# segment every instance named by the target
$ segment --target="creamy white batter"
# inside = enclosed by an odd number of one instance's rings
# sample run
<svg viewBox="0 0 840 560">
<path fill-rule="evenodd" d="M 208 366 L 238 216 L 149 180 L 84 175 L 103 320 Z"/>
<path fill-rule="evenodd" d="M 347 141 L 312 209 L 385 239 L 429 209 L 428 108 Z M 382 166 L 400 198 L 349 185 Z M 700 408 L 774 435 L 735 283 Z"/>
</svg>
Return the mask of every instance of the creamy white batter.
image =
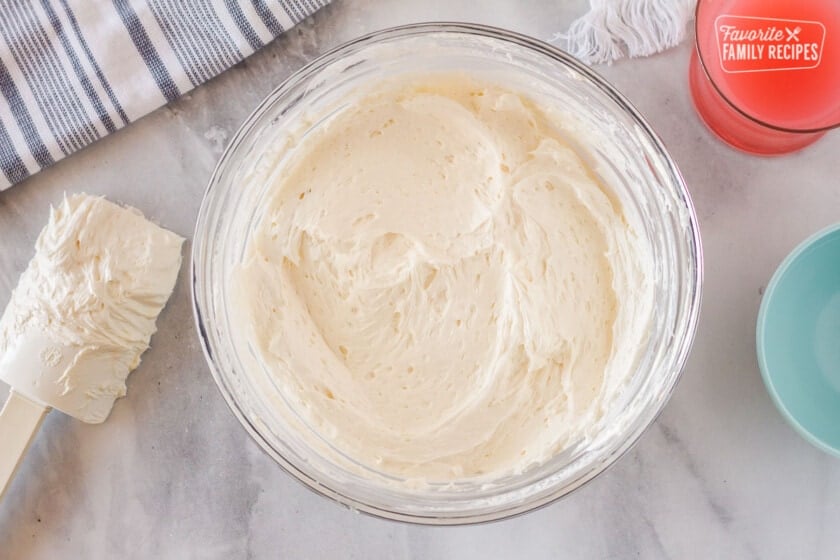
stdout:
<svg viewBox="0 0 840 560">
<path fill-rule="evenodd" d="M 182 238 L 146 220 L 138 210 L 118 206 L 99 197 L 76 193 L 51 210 L 49 222 L 38 237 L 35 254 L 20 280 L 0 321 L 0 379 L 10 384 L 16 391 L 86 422 L 97 423 L 106 419 L 116 399 L 126 394 L 126 377 L 138 364 L 156 328 L 156 319 L 172 292 L 180 268 Z"/>
<path fill-rule="evenodd" d="M 499 476 L 519 472 L 547 460 L 566 447 L 592 437 L 635 365 L 647 336 L 652 307 L 649 250 L 618 203 L 595 178 L 561 136 L 562 122 L 525 95 L 463 77 L 419 76 L 383 85 L 299 141 L 272 181 L 270 202 L 247 247 L 245 259 L 233 280 L 241 310 L 238 320 L 294 409 L 319 434 L 352 459 L 392 476 L 433 481 Z"/>
</svg>

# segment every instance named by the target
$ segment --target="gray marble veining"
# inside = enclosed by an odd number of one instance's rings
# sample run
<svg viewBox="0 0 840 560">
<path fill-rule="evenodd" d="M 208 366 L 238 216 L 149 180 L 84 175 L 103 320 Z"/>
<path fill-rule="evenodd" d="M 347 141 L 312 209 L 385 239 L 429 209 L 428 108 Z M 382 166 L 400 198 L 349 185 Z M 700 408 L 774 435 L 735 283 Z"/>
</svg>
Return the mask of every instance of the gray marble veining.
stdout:
<svg viewBox="0 0 840 560">
<path fill-rule="evenodd" d="M 686 77 L 689 43 L 664 54 L 599 68 L 645 114 L 671 150 L 691 188 L 701 222 L 707 265 L 701 326 L 687 369 L 668 407 L 629 454 L 596 480 L 557 504 L 502 523 L 467 528 L 433 529 L 401 525 L 355 514 L 309 492 L 282 472 L 249 438 L 226 407 L 209 374 L 194 333 L 186 265 L 150 350 L 129 382 L 129 397 L 118 402 L 109 421 L 99 426 L 86 426 L 57 413 L 51 413 L 0 508 L 0 560 L 87 558 L 352 558 L 375 559 L 497 558 L 836 558 L 840 549 L 840 463 L 806 444 L 783 422 L 763 388 L 754 355 L 754 325 L 763 287 L 781 258 L 808 234 L 840 219 L 840 193 L 836 172 L 840 133 L 831 134 L 800 154 L 774 159 L 754 158 L 734 152 L 714 139 L 701 125 L 691 107 Z M 290 73 L 320 53 L 354 36 L 387 26 L 423 20 L 461 20 L 500 25 L 547 40 L 585 9 L 584 1 L 336 0 L 334 4 L 251 58 L 178 101 L 0 195 L 0 302 L 5 302 L 32 253 L 33 241 L 46 218 L 48 206 L 65 192 L 84 190 L 137 206 L 161 224 L 190 237 L 205 184 L 224 145 L 260 99 Z"/>
</svg>

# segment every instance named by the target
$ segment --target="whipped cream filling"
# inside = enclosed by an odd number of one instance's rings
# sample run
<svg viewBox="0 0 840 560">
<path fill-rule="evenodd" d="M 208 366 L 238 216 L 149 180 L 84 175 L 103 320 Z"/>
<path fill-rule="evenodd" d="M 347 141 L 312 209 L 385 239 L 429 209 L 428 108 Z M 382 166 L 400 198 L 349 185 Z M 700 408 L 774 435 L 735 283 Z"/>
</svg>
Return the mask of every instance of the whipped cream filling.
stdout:
<svg viewBox="0 0 840 560">
<path fill-rule="evenodd" d="M 51 210 L 49 221 L 38 237 L 34 256 L 20 278 L 0 321 L 0 378 L 20 393 L 86 422 L 97 423 L 106 420 L 116 399 L 126 394 L 126 377 L 139 365 L 141 354 L 148 348 L 157 318 L 173 290 L 180 266 L 182 238 L 146 220 L 138 210 L 118 206 L 99 197 L 77 194 L 65 198 L 62 204 Z"/>
<path fill-rule="evenodd" d="M 289 405 L 279 413 L 305 419 L 311 440 L 322 439 L 354 461 L 389 475 L 412 480 L 443 481 L 519 473 L 596 434 L 618 394 L 635 367 L 647 338 L 653 303 L 650 249 L 617 200 L 598 180 L 564 138 L 562 119 L 527 96 L 494 84 L 453 76 L 415 76 L 382 84 L 305 136 L 283 145 L 292 151 L 271 174 L 270 195 L 233 280 L 238 323 Z"/>
</svg>

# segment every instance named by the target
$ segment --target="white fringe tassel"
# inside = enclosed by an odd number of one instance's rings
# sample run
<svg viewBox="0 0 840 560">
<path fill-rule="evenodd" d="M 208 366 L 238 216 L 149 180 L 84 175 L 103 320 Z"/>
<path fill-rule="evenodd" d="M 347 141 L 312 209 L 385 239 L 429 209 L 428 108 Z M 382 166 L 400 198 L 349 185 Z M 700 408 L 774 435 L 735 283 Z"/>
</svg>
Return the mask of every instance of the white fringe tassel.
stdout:
<svg viewBox="0 0 840 560">
<path fill-rule="evenodd" d="M 684 39 L 688 22 L 693 18 L 695 0 L 590 0 L 590 11 L 572 23 L 567 32 L 555 35 L 551 42 L 562 42 L 565 49 L 578 58 L 590 64 L 609 63 L 625 56 L 634 57 L 651 55 L 677 45 Z"/>
</svg>

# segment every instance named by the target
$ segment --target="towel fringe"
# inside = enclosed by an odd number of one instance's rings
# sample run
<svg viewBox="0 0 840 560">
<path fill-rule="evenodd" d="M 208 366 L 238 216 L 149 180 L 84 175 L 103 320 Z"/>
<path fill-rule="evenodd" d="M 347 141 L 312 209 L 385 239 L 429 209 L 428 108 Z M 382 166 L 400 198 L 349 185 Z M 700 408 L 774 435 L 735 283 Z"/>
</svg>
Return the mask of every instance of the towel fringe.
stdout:
<svg viewBox="0 0 840 560">
<path fill-rule="evenodd" d="M 610 63 L 625 56 L 636 57 L 654 54 L 677 45 L 685 38 L 687 25 L 693 17 L 695 0 L 590 0 L 590 11 L 574 21 L 565 33 L 557 33 L 551 41 L 561 43 L 567 51 L 589 64 Z"/>
</svg>

